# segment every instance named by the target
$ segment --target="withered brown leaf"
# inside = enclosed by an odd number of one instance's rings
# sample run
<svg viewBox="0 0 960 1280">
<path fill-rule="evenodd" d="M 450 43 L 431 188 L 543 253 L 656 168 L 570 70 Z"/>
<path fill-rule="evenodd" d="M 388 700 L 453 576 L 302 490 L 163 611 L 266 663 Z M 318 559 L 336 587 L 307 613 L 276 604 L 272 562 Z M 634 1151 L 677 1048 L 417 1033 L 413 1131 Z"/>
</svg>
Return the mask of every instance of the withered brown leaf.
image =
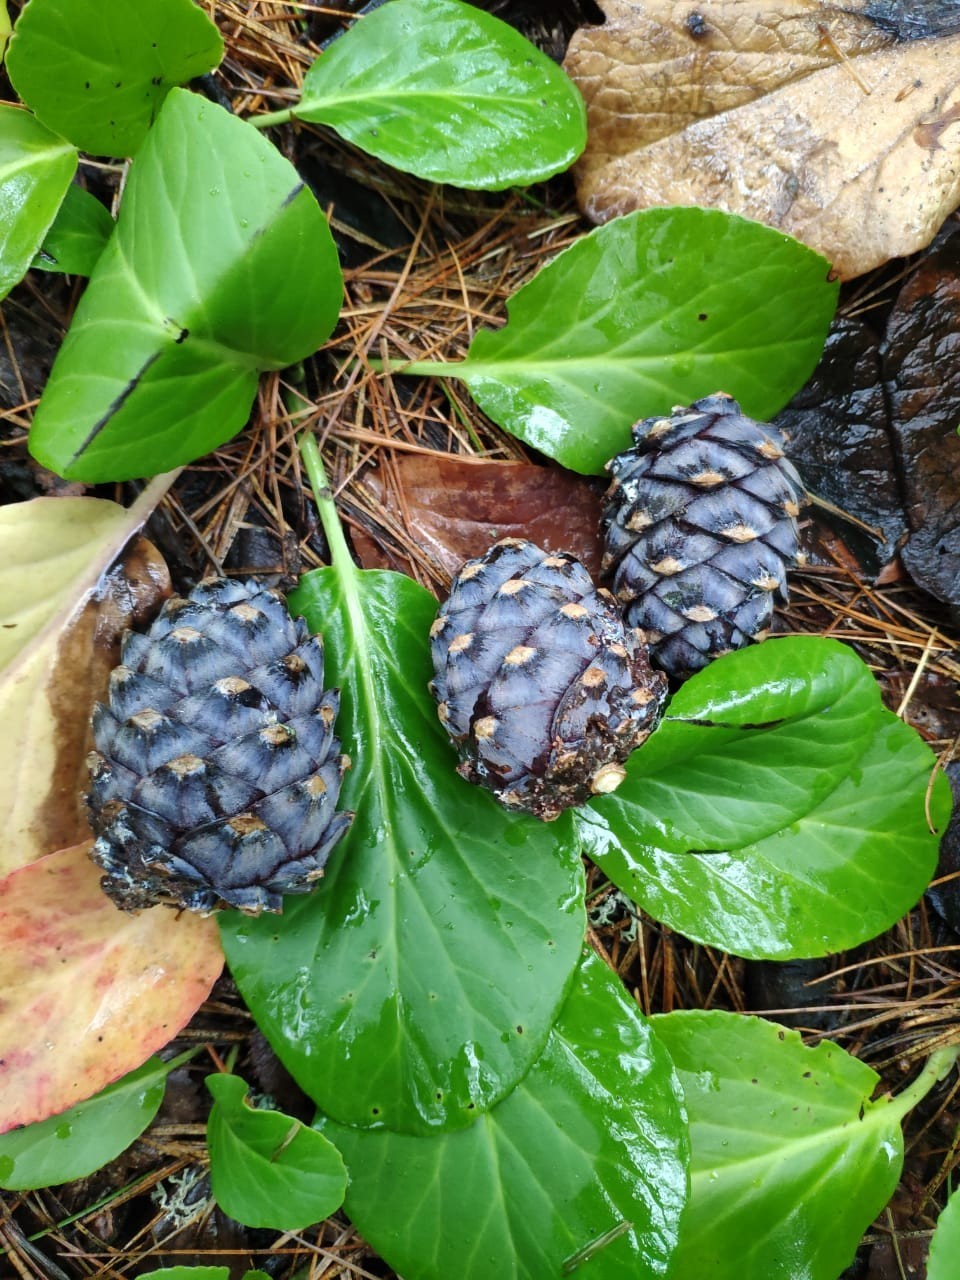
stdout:
<svg viewBox="0 0 960 1280">
<path fill-rule="evenodd" d="M 564 65 L 587 99 L 589 142 L 576 170 L 579 200 L 587 215 L 597 223 L 638 208 L 672 204 L 713 206 L 779 227 L 824 254 L 842 280 L 857 276 L 890 259 L 925 247 L 960 200 L 960 33 L 905 41 L 868 0 L 851 0 L 841 8 L 807 0 L 711 0 L 679 6 L 671 0 L 600 0 L 608 23 L 581 29 L 572 39 Z"/>
<path fill-rule="evenodd" d="M 589 482 L 560 470 L 523 462 L 414 455 L 399 457 L 393 467 L 399 493 L 376 471 L 365 480 L 387 516 L 400 524 L 438 578 L 449 577 L 468 558 L 481 554 L 494 542 L 503 537 L 527 538 L 549 550 L 568 550 L 577 556 L 595 576 L 599 573 L 601 546 L 599 531 L 600 496 Z M 357 546 L 365 567 L 407 568 L 409 561 L 390 561 L 369 539 Z"/>
</svg>

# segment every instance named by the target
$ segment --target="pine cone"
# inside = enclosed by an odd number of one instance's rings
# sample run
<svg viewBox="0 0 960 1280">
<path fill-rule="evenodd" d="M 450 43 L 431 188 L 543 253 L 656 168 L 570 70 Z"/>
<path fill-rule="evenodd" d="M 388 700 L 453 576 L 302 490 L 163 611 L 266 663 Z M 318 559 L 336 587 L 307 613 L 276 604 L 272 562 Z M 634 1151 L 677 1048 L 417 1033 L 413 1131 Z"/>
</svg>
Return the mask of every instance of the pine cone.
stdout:
<svg viewBox="0 0 960 1280">
<path fill-rule="evenodd" d="M 640 634 L 625 626 L 610 592 L 595 587 L 583 565 L 568 553 L 550 555 L 528 541 L 507 538 L 461 568 L 431 630 L 432 654 L 436 676 L 429 687 L 438 701 L 438 715 L 460 752 L 459 772 L 470 781 L 491 789 L 504 806 L 527 810 L 546 821 L 595 794 L 613 791 L 624 778 L 623 761 L 654 729 L 664 702 L 666 681 L 649 668 Z"/>
<path fill-rule="evenodd" d="M 282 910 L 281 894 L 308 892 L 353 816 L 335 809 L 346 764 L 334 732 L 339 693 L 323 690 L 323 652 L 321 638 L 309 635 L 304 619 L 291 620 L 281 596 L 254 583 L 215 578 L 202 583 L 185 598 L 170 598 L 146 634 L 126 633 L 119 666 L 111 673 L 108 705 L 98 704 L 92 719 L 96 749 L 89 758 L 92 781 L 88 804 L 96 839 L 91 856 L 106 872 L 101 885 L 119 907 L 130 911 L 164 902 L 206 914 L 224 904 L 251 913 Z"/>
<path fill-rule="evenodd" d="M 670 418 L 640 420 L 633 428 L 634 447 L 607 463 L 613 479 L 605 499 L 601 525 L 605 539 L 604 571 L 613 575 L 613 591 L 624 607 L 627 624 L 645 630 L 654 662 L 673 675 L 699 670 L 716 656 L 764 637 L 772 620 L 775 600 L 787 601 L 786 568 L 799 562 L 797 514 L 804 499 L 803 481 L 783 454 L 784 438 L 776 429 L 746 417 L 732 398 L 719 392 L 685 408 L 675 408 Z"/>
</svg>

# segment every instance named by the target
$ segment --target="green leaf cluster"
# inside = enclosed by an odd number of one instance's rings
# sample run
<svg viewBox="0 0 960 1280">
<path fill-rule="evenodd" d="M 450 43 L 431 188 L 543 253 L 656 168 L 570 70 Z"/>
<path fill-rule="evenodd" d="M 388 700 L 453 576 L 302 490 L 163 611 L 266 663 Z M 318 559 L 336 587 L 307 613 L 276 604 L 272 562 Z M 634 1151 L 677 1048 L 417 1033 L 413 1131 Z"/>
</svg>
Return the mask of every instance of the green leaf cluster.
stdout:
<svg viewBox="0 0 960 1280">
<path fill-rule="evenodd" d="M 0 242 L 0 297 L 33 265 L 92 277 L 39 406 L 29 445 L 37 459 L 68 478 L 96 482 L 168 470 L 213 450 L 244 426 L 260 372 L 296 362 L 325 342 L 338 318 L 343 286 L 333 241 L 316 200 L 281 154 L 252 127 L 178 86 L 213 69 L 223 56 L 222 37 L 193 0 L 29 0 L 16 23 L 7 58 L 10 79 L 28 110 L 0 103 L 0 198 L 8 215 Z M 358 146 L 431 180 L 492 189 L 537 181 L 570 165 L 585 144 L 585 111 L 577 90 L 561 69 L 504 23 L 455 0 L 394 0 L 352 27 L 309 69 L 298 117 L 327 123 Z M 116 223 L 82 188 L 70 188 L 79 152 L 135 159 Z"/>
<path fill-rule="evenodd" d="M 934 760 L 915 734 L 883 710 L 872 674 L 847 646 L 810 636 L 776 640 L 716 662 L 680 689 L 655 735 L 631 759 L 622 789 L 551 825 L 505 811 L 458 779 L 426 692 L 432 599 L 406 577 L 352 567 L 328 497 L 319 503 L 333 554 L 333 567 L 307 575 L 289 605 L 325 638 L 328 677 L 344 689 L 339 731 L 354 762 L 346 796 L 359 813 L 316 892 L 270 922 L 223 915 L 219 923 L 230 967 L 255 1018 L 300 1084 L 318 1104 L 317 1128 L 341 1151 L 348 1175 L 345 1207 L 365 1236 L 402 1274 L 427 1280 L 449 1275 L 538 1277 L 575 1271 L 605 1277 L 703 1274 L 698 1223 L 735 1210 L 739 1192 L 697 1208 L 714 1171 L 698 1176 L 698 1107 L 718 1089 L 732 1162 L 758 1160 L 752 1222 L 780 1231 L 780 1210 L 804 1188 L 820 1208 L 811 1240 L 792 1245 L 791 1261 L 822 1255 L 818 1278 L 846 1256 L 889 1192 L 901 1111 L 876 1109 L 876 1123 L 858 1130 L 847 1165 L 859 1190 L 839 1230 L 837 1189 L 808 1162 L 821 1151 L 830 1168 L 850 1136 L 842 1118 L 867 1102 L 876 1077 L 833 1045 L 815 1053 L 817 1095 L 800 1040 L 758 1020 L 707 1018 L 691 1047 L 661 1018 L 657 1035 L 595 956 L 577 965 L 584 912 L 575 854 L 584 847 L 616 882 L 647 906 L 636 869 L 651 843 L 671 871 L 656 880 L 660 918 L 737 953 L 784 954 L 814 953 L 864 940 L 913 904 L 934 866 L 937 838 L 925 826 L 924 794 Z M 770 1106 L 755 1123 L 788 1122 L 780 1147 L 798 1130 L 790 1082 L 796 1077 L 822 1111 L 804 1110 L 797 1160 L 782 1167 L 749 1154 L 733 1098 Z M 889 811 L 896 812 L 902 852 L 895 871 L 889 868 Z M 932 821 L 945 821 L 947 797 L 937 783 L 928 808 Z M 690 1112 L 692 1198 L 687 1205 L 687 1107 Z M 763 1252 L 748 1276 L 768 1279 Z M 660 1042 L 676 1059 L 682 1093 Z"/>
<path fill-rule="evenodd" d="M 930 876 L 950 800 L 927 747 L 882 706 L 871 674 L 847 647 L 817 638 L 779 639 L 718 661 L 684 685 L 618 791 L 549 826 L 504 810 L 460 779 L 426 691 L 433 598 L 405 577 L 354 570 L 328 500 L 320 501 L 334 564 L 305 578 L 290 605 L 324 636 L 330 678 L 344 690 L 339 730 L 354 764 L 344 795 L 358 815 L 316 891 L 273 920 L 220 916 L 222 940 L 237 984 L 279 1056 L 319 1108 L 314 1128 L 247 1104 L 245 1082 L 228 1073 L 210 1077 L 212 1183 L 223 1209 L 250 1225 L 297 1230 L 345 1203 L 367 1238 L 408 1277 L 676 1276 L 833 1277 L 898 1177 L 902 1104 L 870 1103 L 875 1076 L 832 1045 L 810 1050 L 771 1024 L 725 1015 L 671 1015 L 649 1023 L 595 956 L 584 957 L 583 851 L 638 904 L 675 929 L 738 955 L 779 958 L 845 949 L 883 930 L 916 900 Z M 8 74 L 28 109 L 0 103 L 1 295 L 35 264 L 91 277 L 35 418 L 30 448 L 62 476 L 95 482 L 166 470 L 210 451 L 244 425 L 261 371 L 297 362 L 326 340 L 337 321 L 343 286 L 333 239 L 316 199 L 259 129 L 178 85 L 216 66 L 223 42 L 193 0 L 28 0 L 9 47 Z M 626 445 L 630 422 L 724 387 L 759 418 L 777 411 L 815 365 L 836 299 L 823 259 L 772 230 L 713 211 L 665 208 L 628 216 L 577 240 L 513 297 L 503 329 L 479 332 L 460 365 L 409 364 L 407 371 L 460 377 L 495 421 L 566 466 L 590 474 Z M 584 144 L 583 106 L 566 77 L 505 25 L 455 0 L 392 0 L 359 21 L 308 70 L 300 104 L 254 123 L 261 128 L 291 118 L 327 125 L 365 151 L 429 180 L 490 189 L 540 180 L 568 166 Z M 0 1185 L 18 1189 L 83 1176 L 136 1138 L 159 1106 L 168 1065 L 154 1061 L 62 1116 L 0 1139 Z M 134 157 L 117 220 L 72 181 L 79 152 Z"/>
<path fill-rule="evenodd" d="M 594 801 L 576 816 L 583 847 L 608 877 L 649 913 L 692 938 L 745 957 L 775 959 L 816 956 L 847 949 L 889 927 L 918 901 L 935 868 L 939 838 L 950 816 L 950 789 L 930 750 L 915 732 L 883 708 L 874 676 L 849 647 L 820 637 L 783 637 L 720 658 L 685 683 L 673 699 L 659 728 L 627 764 L 627 779 L 615 794 Z"/>
</svg>

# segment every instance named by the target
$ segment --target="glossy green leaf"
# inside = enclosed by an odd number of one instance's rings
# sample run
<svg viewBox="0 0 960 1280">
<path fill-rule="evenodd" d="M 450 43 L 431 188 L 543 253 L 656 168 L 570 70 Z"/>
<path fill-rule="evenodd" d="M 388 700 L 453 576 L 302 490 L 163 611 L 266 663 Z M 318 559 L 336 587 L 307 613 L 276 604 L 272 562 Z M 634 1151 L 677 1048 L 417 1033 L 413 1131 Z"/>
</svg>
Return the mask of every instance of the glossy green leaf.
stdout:
<svg viewBox="0 0 960 1280">
<path fill-rule="evenodd" d="M 577 240 L 513 295 L 507 305 L 508 321 L 502 329 L 478 331 L 463 362 L 417 362 L 397 370 L 461 378 L 481 408 L 502 427 L 566 467 L 584 473 L 599 473 L 608 459 L 630 446 L 630 426 L 639 418 L 662 414 L 719 390 L 732 394 L 750 416 L 767 420 L 801 387 L 819 360 L 835 305 L 838 285 L 827 280 L 828 262 L 789 236 L 722 211 L 693 208 L 655 208 L 616 219 Z"/>
<path fill-rule="evenodd" d="M 936 866 L 939 837 L 950 815 L 950 787 L 938 774 L 928 801 L 927 792 L 936 758 L 916 733 L 888 712 L 883 712 L 870 745 L 849 775 L 818 805 L 779 832 L 725 853 L 681 856 L 661 849 L 652 830 L 646 837 L 614 798 L 582 816 L 580 828 L 586 849 L 613 882 L 656 918 L 692 938 L 745 957 L 781 959 L 819 956 L 850 948 L 892 926 L 921 896 Z"/>
<path fill-rule="evenodd" d="M 319 205 L 289 163 L 256 130 L 215 105 L 182 89 L 171 90 L 131 172 L 116 228 L 82 298 L 35 415 L 29 446 L 35 457 L 61 475 L 90 482 L 120 479 L 168 470 L 213 450 L 243 426 L 251 407 L 259 370 L 282 367 L 311 353 L 330 333 L 338 314 L 343 286 L 335 248 Z"/>
<path fill-rule="evenodd" d="M 830 1041 L 805 1048 L 798 1033 L 760 1019 L 722 1012 L 684 1011 L 654 1017 L 653 1028 L 673 1059 L 684 1090 L 692 1144 L 690 1201 L 683 1216 L 672 1280 L 835 1280 L 851 1261 L 862 1234 L 886 1203 L 898 1182 L 903 1156 L 902 1101 L 870 1100 L 879 1076 Z"/>
<path fill-rule="evenodd" d="M 598 811 L 623 810 L 619 820 L 648 842 L 654 832 L 660 846 L 675 853 L 726 850 L 779 831 L 823 800 L 853 768 L 871 740 L 882 708 L 878 686 L 869 669 L 850 647 L 822 637 L 802 636 L 769 640 L 724 656 L 687 681 L 672 699 L 660 727 L 629 763 L 628 778 L 610 802 L 595 801 Z"/>
<path fill-rule="evenodd" d="M 504 22 L 457 0 L 393 0 L 362 16 L 350 30 L 327 49 L 305 74 L 302 102 L 292 110 L 298 118 L 329 125 L 351 143 L 399 168 L 430 180 L 471 188 L 496 189 L 538 182 L 570 166 L 586 143 L 586 109 L 577 89 L 559 66 Z"/>
<path fill-rule="evenodd" d="M 205 1082 L 214 1099 L 207 1127 L 212 1192 L 219 1206 L 229 1216 L 248 1227 L 297 1232 L 335 1212 L 343 1202 L 347 1177 L 339 1151 L 326 1138 L 296 1119 L 277 1111 L 255 1109 L 246 1103 L 247 1085 L 240 1077 L 228 1074 L 209 1075 Z"/>
<path fill-rule="evenodd" d="M 192 0 L 73 0 L 30 0 L 17 22 L 7 56 L 8 75 L 21 98 L 43 122 L 88 153 L 126 157 L 138 148 L 170 89 L 214 68 L 223 56 L 223 43 L 215 25 Z"/>
<path fill-rule="evenodd" d="M 956 1280 L 958 1261 L 960 1257 L 960 1191 L 954 1191 L 940 1215 L 930 1243 L 926 1280 Z"/>
<path fill-rule="evenodd" d="M 53 223 L 45 236 L 39 252 L 31 265 L 37 269 L 83 276 L 91 275 L 114 229 L 114 222 L 109 212 L 101 202 L 81 187 L 73 184 L 68 187 Z"/>
<path fill-rule="evenodd" d="M 0 1135 L 0 1187 L 13 1190 L 40 1188 L 85 1177 L 115 1158 L 136 1140 L 153 1119 L 163 1098 L 166 1080 L 171 1064 L 152 1057 L 141 1066 L 86 1100 L 50 1118 Z"/>
<path fill-rule="evenodd" d="M 576 967 L 584 929 L 583 888 L 578 846 L 567 814 L 551 825 L 500 808 L 489 794 L 462 781 L 426 687 L 432 673 L 427 634 L 436 609 L 436 600 L 406 576 L 339 566 L 308 574 L 289 602 L 325 640 L 328 682 L 343 690 L 338 732 L 354 765 L 345 779 L 343 805 L 357 812 L 353 826 L 335 848 L 322 881 L 310 897 L 287 903 L 280 921 L 221 913 L 221 933 L 231 970 L 255 1018 L 288 1069 L 324 1111 L 345 1123 L 420 1132 L 463 1126 L 507 1093 L 541 1052 Z"/>
<path fill-rule="evenodd" d="M 11 30 L 11 25 L 7 5 L 4 0 L 0 0 L 0 64 L 2 64 Z"/>
<path fill-rule="evenodd" d="M 585 1280 L 645 1280 L 667 1274 L 687 1189 L 687 1133 L 673 1069 L 641 1013 L 606 966 L 592 953 L 586 960 L 543 1053 L 513 1093 L 464 1131 L 425 1138 L 342 1127 L 320 1116 L 317 1122 L 342 1150 L 349 1173 L 346 1211 L 378 1252 L 408 1280 L 544 1280 L 570 1274 Z"/>
<path fill-rule="evenodd" d="M 26 273 L 65 195 L 77 166 L 77 152 L 70 144 L 50 131 L 29 113 L 8 104 L 0 104 L 0 286 L 0 298 L 5 297 Z"/>
</svg>

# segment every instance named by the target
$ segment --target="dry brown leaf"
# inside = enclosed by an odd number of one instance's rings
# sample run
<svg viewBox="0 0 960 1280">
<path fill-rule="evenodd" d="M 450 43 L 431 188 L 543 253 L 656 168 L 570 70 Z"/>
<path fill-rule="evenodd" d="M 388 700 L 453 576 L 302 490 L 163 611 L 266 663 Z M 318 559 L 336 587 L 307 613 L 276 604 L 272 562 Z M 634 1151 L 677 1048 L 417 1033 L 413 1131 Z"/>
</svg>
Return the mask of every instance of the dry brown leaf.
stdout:
<svg viewBox="0 0 960 1280">
<path fill-rule="evenodd" d="M 924 248 L 960 200 L 960 34 L 900 42 L 862 14 L 866 0 L 852 0 L 842 10 L 806 0 L 708 0 L 688 7 L 668 0 L 600 0 L 608 23 L 579 30 L 571 41 L 565 64 L 587 102 L 589 143 L 576 169 L 579 199 L 587 215 L 598 223 L 639 208 L 676 204 L 714 206 L 779 227 L 827 256 L 842 279 L 858 276 L 885 261 Z"/>
<path fill-rule="evenodd" d="M 494 542 L 503 537 L 527 538 L 548 550 L 574 553 L 595 577 L 599 573 L 601 553 L 599 529 L 600 497 L 587 481 L 568 473 L 523 462 L 405 455 L 397 459 L 394 468 L 399 492 L 385 485 L 381 474 L 373 473 L 365 481 L 387 513 L 404 526 L 418 549 L 446 576 L 452 575 L 468 558 L 482 554 Z M 372 542 L 362 545 L 357 545 L 365 567 L 403 567 L 388 563 Z"/>
<path fill-rule="evenodd" d="M 89 841 L 47 856 L 0 880 L 0 1132 L 53 1115 L 88 1097 L 137 1066 L 176 1035 L 207 996 L 224 963 L 215 920 L 159 908 L 135 914 L 121 913 L 99 888 L 100 871 L 89 861 Z"/>
<path fill-rule="evenodd" d="M 119 640 L 123 630 L 153 613 L 170 588 L 166 566 L 152 545 L 142 538 L 134 542 L 121 562 L 108 571 L 108 567 L 149 511 L 149 505 L 130 510 L 96 498 L 41 498 L 0 508 L 0 722 L 5 726 L 0 745 L 0 820 L 6 837 L 0 849 L 0 876 L 85 837 L 88 830 L 79 799 L 86 780 L 84 760 L 88 745 L 88 721 L 94 701 L 104 693 L 109 670 L 117 661 Z"/>
</svg>

